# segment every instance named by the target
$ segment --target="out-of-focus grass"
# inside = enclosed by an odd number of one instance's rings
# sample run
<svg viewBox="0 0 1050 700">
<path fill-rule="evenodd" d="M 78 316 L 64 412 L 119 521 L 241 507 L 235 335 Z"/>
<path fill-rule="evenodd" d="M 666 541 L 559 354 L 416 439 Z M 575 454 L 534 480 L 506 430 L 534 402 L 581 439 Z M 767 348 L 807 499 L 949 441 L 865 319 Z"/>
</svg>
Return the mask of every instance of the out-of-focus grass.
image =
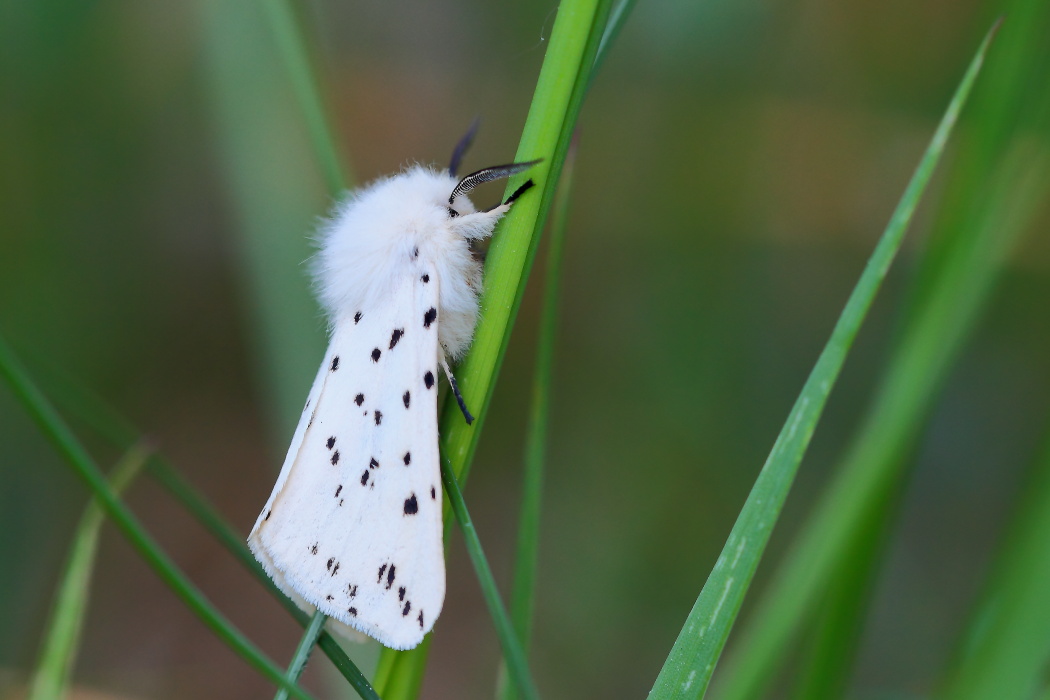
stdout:
<svg viewBox="0 0 1050 700">
<path fill-rule="evenodd" d="M 295 697 L 307 699 L 312 697 L 298 686 L 285 680 L 280 670 L 219 611 L 174 563 L 112 490 L 89 453 L 30 378 L 4 340 L 0 336 L 0 373 L 40 429 L 56 448 L 73 472 L 85 482 L 101 507 L 144 559 L 181 600 L 224 642 L 267 678 L 290 691 Z"/>
<path fill-rule="evenodd" d="M 101 529 L 105 519 L 105 513 L 96 501 L 92 500 L 85 509 L 74 535 L 69 557 L 59 585 L 51 620 L 44 638 L 44 646 L 28 696 L 29 700 L 48 700 L 67 697 L 72 671 L 76 660 L 84 618 L 86 614 Z M 121 494 L 138 474 L 149 456 L 149 449 L 140 444 L 131 447 L 113 469 L 109 479 L 110 486 L 115 494 Z"/>
<path fill-rule="evenodd" d="M 954 165 L 937 227 L 938 231 L 918 280 L 905 324 L 871 407 L 837 474 L 812 513 L 739 636 L 737 646 L 717 685 L 718 697 L 733 700 L 760 697 L 772 674 L 788 660 L 795 636 L 813 620 L 819 600 L 826 604 L 806 658 L 799 665 L 798 697 L 837 697 L 848 680 L 867 596 L 883 540 L 908 473 L 909 455 L 944 381 L 987 302 L 1004 263 L 1046 198 L 1047 164 L 1045 157 L 1046 94 L 1032 95 L 1029 86 L 1047 78 L 1043 32 L 1050 15 L 1044 5 L 1021 0 L 1005 23 L 989 60 L 988 72 L 975 96 L 970 122 L 973 126 Z"/>
<path fill-rule="evenodd" d="M 849 557 L 816 599 L 841 602 L 842 614 L 798 619 L 774 656 L 803 676 L 794 693 L 833 695 L 849 675 L 853 645 L 863 631 L 860 681 L 868 683 L 875 667 L 890 688 L 936 678 L 948 635 L 963 621 L 958 594 L 976 585 L 1014 473 L 1010 450 L 1023 450 L 1046 403 L 1045 244 L 1033 235 L 1019 248 L 1013 237 L 1042 199 L 1033 165 L 1044 147 L 1047 123 L 1017 103 L 1046 101 L 1046 11 L 1038 2 L 980 2 L 928 22 L 935 5 L 774 7 L 751 4 L 640 4 L 590 95 L 563 295 L 564 331 L 558 350 L 532 660 L 538 682 L 566 695 L 644 694 L 725 536 L 759 462 L 837 309 L 828 309 L 867 252 L 882 217 L 984 23 L 1006 8 L 1007 20 L 948 158 L 950 177 L 932 187 L 941 204 L 926 251 L 906 248 L 847 365 L 815 440 L 769 557 L 792 535 L 793 515 L 808 511 L 816 476 L 873 387 L 886 334 L 899 364 L 914 319 L 973 314 L 961 338 L 937 322 L 908 371 L 923 406 L 885 428 L 908 428 L 902 453 L 891 431 L 866 444 L 901 453 L 904 473 L 920 440 L 922 479 L 904 504 L 944 523 L 980 516 L 980 533 L 941 532 L 936 552 L 909 528 L 894 539 L 893 558 L 921 551 L 906 567 L 885 567 L 861 532 L 875 539 L 898 524 L 891 514 L 904 478 L 850 539 Z M 0 321 L 15 344 L 96 388 L 150 434 L 234 526 L 223 534 L 234 557 L 278 460 L 258 445 L 282 452 L 321 352 L 324 322 L 310 298 L 303 265 L 315 216 L 327 209 L 333 169 L 322 164 L 280 49 L 289 45 L 266 26 L 263 4 L 121 5 L 42 0 L 0 10 L 5 99 L 0 101 L 0 160 L 10 165 L 1 190 Z M 323 73 L 340 143 L 350 145 L 362 173 L 388 172 L 406 159 L 438 159 L 473 114 L 483 114 L 482 160 L 515 137 L 550 30 L 549 6 L 520 2 L 497 11 L 483 3 L 321 3 L 295 4 Z M 4 391 L 0 396 L 0 522 L 0 593 L 0 662 L 28 669 L 53 583 L 84 491 L 47 463 L 51 456 Z M 118 600 L 123 582 L 149 596 L 152 575 L 100 566 L 92 603 L 108 614 L 85 630 L 86 639 L 84 679 L 99 686 L 151 683 L 142 694 L 174 693 L 173 683 L 260 683 L 237 659 L 188 679 L 176 652 L 162 654 L 138 675 L 126 673 L 127 648 L 151 619 L 131 600 Z M 488 421 L 479 472 L 467 495 L 498 580 L 505 581 L 517 479 L 497 468 L 520 463 L 518 440 L 532 358 L 512 348 Z M 469 612 L 478 599 L 468 575 L 454 567 L 449 603 L 429 673 L 428 688 L 491 688 L 496 652 L 488 622 Z M 192 526 L 166 531 L 167 502 L 147 483 L 132 502 L 178 560 L 188 551 L 224 566 Z M 225 235 L 247 223 L 272 240 L 274 256 L 243 257 Z M 933 595 L 915 616 L 895 605 L 866 627 L 864 588 L 904 604 Z M 969 496 L 928 505 L 930 469 L 951 461 L 951 485 Z M 193 623 L 162 639 L 198 653 L 221 646 Z M 148 466 L 201 514 L 201 494 L 154 461 Z M 993 297 L 969 258 L 1004 256 L 987 268 L 1004 282 Z M 260 641 L 284 666 L 293 640 L 277 634 Z M 222 53 L 232 91 L 217 95 L 213 58 Z M 183 614 L 166 591 L 148 602 L 159 616 Z M 243 582 L 199 582 L 224 603 Z M 930 592 L 948 563 L 957 575 L 943 595 Z M 963 255 L 957 242 L 978 227 L 984 242 Z M 529 296 L 518 337 L 527 337 L 537 306 Z M 977 444 L 1003 461 L 950 452 Z M 900 283 L 915 272 L 915 294 L 900 305 Z M 210 125 L 209 94 L 230 110 Z M 273 606 L 252 619 L 286 624 Z M 225 19 L 221 36 L 199 20 Z M 990 592 L 1004 569 L 996 562 L 988 578 Z M 118 455 L 88 444 L 104 464 Z M 728 651 L 743 653 L 745 637 L 735 635 Z M 938 387 L 946 386 L 953 400 L 937 404 Z M 923 437 L 929 413 L 939 430 Z M 466 561 L 454 542 L 450 561 Z"/>
<path fill-rule="evenodd" d="M 795 403 L 707 581 L 685 623 L 655 683 L 650 698 L 703 697 L 757 567 L 820 418 L 856 336 L 899 249 L 912 218 L 946 146 L 949 137 L 982 66 L 993 32 L 988 33 L 961 81 L 914 174 L 842 312 L 827 343 Z"/>
<path fill-rule="evenodd" d="M 1018 700 L 1035 697 L 1041 684 L 1045 683 L 1045 671 L 1050 655 L 1050 601 L 1045 586 L 1050 577 L 1050 443 L 1036 462 L 1022 489 L 1012 525 L 1004 539 L 998 560 L 992 569 L 981 601 L 975 608 L 956 657 L 948 670 L 939 697 L 945 700 L 983 700 L 987 698 Z"/>
</svg>

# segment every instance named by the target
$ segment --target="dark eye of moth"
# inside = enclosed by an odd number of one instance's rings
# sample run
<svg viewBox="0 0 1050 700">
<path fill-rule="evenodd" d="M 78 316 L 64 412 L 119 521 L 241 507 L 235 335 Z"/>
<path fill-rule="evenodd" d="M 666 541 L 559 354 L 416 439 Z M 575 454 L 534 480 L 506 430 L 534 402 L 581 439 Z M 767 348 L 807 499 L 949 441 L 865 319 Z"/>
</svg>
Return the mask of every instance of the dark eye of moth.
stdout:
<svg viewBox="0 0 1050 700">
<path fill-rule="evenodd" d="M 449 215 L 450 218 L 454 218 L 458 216 L 458 212 L 450 207 L 448 207 L 448 211 Z"/>
</svg>

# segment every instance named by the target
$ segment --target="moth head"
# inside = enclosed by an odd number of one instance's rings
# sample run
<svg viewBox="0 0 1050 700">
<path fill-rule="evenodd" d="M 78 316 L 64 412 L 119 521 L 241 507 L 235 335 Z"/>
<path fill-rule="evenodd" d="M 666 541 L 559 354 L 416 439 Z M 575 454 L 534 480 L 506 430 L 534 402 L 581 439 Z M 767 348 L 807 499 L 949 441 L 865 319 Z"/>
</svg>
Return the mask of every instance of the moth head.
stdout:
<svg viewBox="0 0 1050 700">
<path fill-rule="evenodd" d="M 530 161 L 494 166 L 476 171 L 462 178 L 454 188 L 448 200 L 448 210 L 450 219 L 460 214 L 455 208 L 455 201 L 457 197 L 467 194 L 481 184 L 492 181 L 505 178 L 524 171 L 541 162 L 542 158 Z M 525 189 L 519 189 L 503 204 L 509 204 Z"/>
</svg>

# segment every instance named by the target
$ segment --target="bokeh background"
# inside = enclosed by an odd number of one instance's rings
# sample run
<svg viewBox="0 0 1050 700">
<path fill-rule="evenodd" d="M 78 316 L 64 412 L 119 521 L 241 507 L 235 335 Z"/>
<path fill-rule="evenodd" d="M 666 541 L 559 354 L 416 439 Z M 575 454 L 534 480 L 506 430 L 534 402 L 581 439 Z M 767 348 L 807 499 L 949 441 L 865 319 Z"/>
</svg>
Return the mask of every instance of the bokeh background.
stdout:
<svg viewBox="0 0 1050 700">
<path fill-rule="evenodd" d="M 763 2 L 640 1 L 597 79 L 581 116 L 556 365 L 532 666 L 550 697 L 640 697 L 650 688 L 813 362 L 980 39 L 1005 4 L 991 1 Z M 62 376 L 89 387 L 126 415 L 245 536 L 269 492 L 324 343 L 324 322 L 309 296 L 310 231 L 332 204 L 262 10 L 247 0 L 172 3 L 37 0 L 0 6 L 0 331 L 41 381 Z M 953 370 L 913 456 L 914 469 L 875 589 L 852 682 L 856 698 L 929 691 L 947 660 L 1045 429 L 1050 380 L 1050 261 L 1045 210 L 1010 257 L 992 299 Z M 505 162 L 513 155 L 553 22 L 555 2 L 398 1 L 298 4 L 346 168 L 361 183 L 414 161 L 442 163 L 475 114 L 484 120 L 467 168 Z M 76 678 L 82 687 L 122 698 L 266 697 L 272 690 L 180 604 L 113 529 L 104 534 Z M 15 693 L 35 661 L 57 578 L 87 493 L 4 388 L 0 387 L 0 694 Z M 948 157 L 846 366 L 755 582 L 760 588 L 835 465 L 876 386 L 923 252 Z M 521 459 L 540 287 L 535 276 L 522 308 L 466 491 L 483 542 L 506 591 L 520 494 Z M 154 535 L 221 609 L 280 664 L 291 656 L 300 631 L 275 602 L 156 485 L 143 475 L 126 498 Z M 499 647 L 458 534 L 449 547 L 449 590 L 423 691 L 424 697 L 486 697 L 494 686 Z M 304 680 L 324 697 L 343 692 L 318 654 Z M 85 433 L 102 465 L 120 455 Z M 264 256 L 252 235 L 270 241 Z"/>
</svg>

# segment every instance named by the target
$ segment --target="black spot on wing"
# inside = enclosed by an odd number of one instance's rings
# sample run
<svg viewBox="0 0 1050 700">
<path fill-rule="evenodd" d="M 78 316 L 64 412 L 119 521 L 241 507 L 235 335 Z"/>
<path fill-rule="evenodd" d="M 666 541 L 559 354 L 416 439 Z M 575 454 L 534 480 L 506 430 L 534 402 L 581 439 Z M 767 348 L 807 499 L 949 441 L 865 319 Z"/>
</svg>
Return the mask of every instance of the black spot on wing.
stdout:
<svg viewBox="0 0 1050 700">
<path fill-rule="evenodd" d="M 340 566 L 338 562 L 335 564 L 331 574 L 334 577 L 337 573 L 338 570 Z"/>
<path fill-rule="evenodd" d="M 401 338 L 404 334 L 404 329 L 394 329 L 392 333 L 391 338 L 388 349 L 391 350 L 395 347 Z"/>
<path fill-rule="evenodd" d="M 425 328 L 429 328 L 434 321 L 436 320 L 437 316 L 437 312 L 436 308 L 432 307 L 424 314 L 423 324 Z"/>
<path fill-rule="evenodd" d="M 428 370 L 424 376 L 424 383 L 426 388 L 429 389 L 433 387 L 435 382 L 434 374 Z"/>
<path fill-rule="evenodd" d="M 331 450 L 334 446 L 336 442 L 336 438 L 333 436 L 327 439 L 326 443 L 327 449 Z"/>
<path fill-rule="evenodd" d="M 419 254 L 419 250 L 418 246 L 413 247 L 412 257 L 414 258 L 418 258 Z"/>
<path fill-rule="evenodd" d="M 351 616 L 355 616 L 356 617 L 358 613 L 357 609 L 354 607 L 350 607 L 349 609 L 348 607 L 348 612 Z"/>
<path fill-rule="evenodd" d="M 361 485 L 363 486 L 367 485 L 369 477 L 369 471 L 366 469 L 362 474 L 360 481 Z"/>
<path fill-rule="evenodd" d="M 378 362 L 381 356 L 381 351 L 378 347 L 373 349 L 371 353 L 371 358 L 373 362 Z"/>
<path fill-rule="evenodd" d="M 410 405 L 411 396 L 409 391 L 406 390 L 402 397 L 405 408 L 408 409 Z"/>
<path fill-rule="evenodd" d="M 330 460 L 332 465 L 337 465 L 339 461 L 340 457 L 340 452 L 336 449 L 332 454 Z"/>
<path fill-rule="evenodd" d="M 381 425 L 382 417 L 382 412 L 378 410 L 377 409 L 374 413 L 375 425 L 377 426 Z"/>
<path fill-rule="evenodd" d="M 359 311 L 355 313 L 354 320 L 355 326 L 361 320 L 362 316 L 362 312 Z"/>
<path fill-rule="evenodd" d="M 424 274 L 421 279 L 423 283 L 429 283 L 430 279 L 430 278 L 429 274 Z"/>
<path fill-rule="evenodd" d="M 377 583 L 381 582 L 386 571 L 388 567 L 388 564 L 383 564 L 379 569 L 378 574 Z"/>
<path fill-rule="evenodd" d="M 432 500 L 436 500 L 436 490 L 434 486 L 432 486 L 430 490 L 430 492 Z"/>
<path fill-rule="evenodd" d="M 406 601 L 402 611 L 402 612 L 403 617 L 408 615 L 410 610 L 411 610 L 411 603 L 410 601 Z"/>
<path fill-rule="evenodd" d="M 316 555 L 318 552 L 318 543 L 314 543 L 308 550 L 312 553 L 310 554 Z"/>
<path fill-rule="evenodd" d="M 354 402 L 355 402 L 357 406 L 361 406 L 365 398 L 363 394 L 362 393 L 358 393 L 355 397 Z"/>
<path fill-rule="evenodd" d="M 373 456 L 370 460 L 369 467 L 372 469 L 377 468 L 381 465 L 380 464 Z"/>
<path fill-rule="evenodd" d="M 334 495 L 336 497 L 338 497 L 342 490 L 343 487 L 340 483 L 337 488 Z"/>
<path fill-rule="evenodd" d="M 326 598 L 327 601 L 333 601 L 334 599 L 334 597 L 330 595 L 327 595 Z"/>
<path fill-rule="evenodd" d="M 404 601 L 405 596 L 406 592 L 406 588 L 404 587 L 399 587 L 398 591 L 399 593 L 399 601 Z"/>
<path fill-rule="evenodd" d="M 327 562 L 326 569 L 331 570 L 335 561 L 334 557 L 329 559 Z"/>
<path fill-rule="evenodd" d="M 404 463 L 406 466 L 410 465 L 411 461 L 411 456 L 410 452 L 406 452 L 403 458 Z"/>
<path fill-rule="evenodd" d="M 270 511 L 268 510 L 264 518 L 264 521 L 269 519 L 272 511 Z"/>
<path fill-rule="evenodd" d="M 395 578 L 395 565 L 391 563 L 389 570 L 387 574 L 387 583 L 386 588 L 388 591 L 391 587 Z"/>
<path fill-rule="evenodd" d="M 348 594 L 351 599 L 356 596 L 358 586 L 355 584 L 348 584 Z"/>
<path fill-rule="evenodd" d="M 336 371 L 339 367 L 339 360 L 340 360 L 339 356 L 335 356 L 332 360 L 330 367 L 330 371 Z"/>
<path fill-rule="evenodd" d="M 417 618 L 421 630 L 424 628 L 423 613 L 421 609 Z"/>
<path fill-rule="evenodd" d="M 418 504 L 417 499 L 414 493 L 409 498 L 404 501 L 404 515 L 415 515 L 418 511 Z"/>
</svg>

